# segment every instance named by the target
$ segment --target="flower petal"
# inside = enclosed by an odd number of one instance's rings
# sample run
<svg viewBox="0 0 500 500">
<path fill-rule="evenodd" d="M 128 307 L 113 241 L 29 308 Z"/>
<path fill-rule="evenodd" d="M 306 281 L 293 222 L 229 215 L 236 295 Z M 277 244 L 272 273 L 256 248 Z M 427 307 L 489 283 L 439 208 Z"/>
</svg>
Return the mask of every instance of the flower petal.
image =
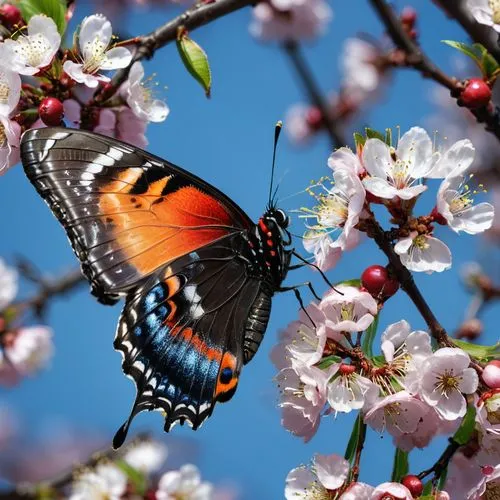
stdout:
<svg viewBox="0 0 500 500">
<path fill-rule="evenodd" d="M 105 58 L 99 67 L 104 70 L 111 70 L 123 68 L 128 66 L 132 59 L 132 54 L 127 48 L 123 47 L 115 47 L 105 52 Z"/>
<path fill-rule="evenodd" d="M 80 51 L 87 60 L 88 54 L 88 48 L 98 39 L 101 44 L 105 47 L 109 46 L 112 36 L 112 27 L 110 21 L 104 16 L 100 14 L 97 14 L 86 17 L 83 21 L 79 33 L 79 41 Z"/>
<path fill-rule="evenodd" d="M 364 145 L 362 154 L 363 164 L 365 168 L 370 175 L 384 179 L 387 179 L 387 173 L 391 171 L 394 162 L 391 157 L 389 148 L 385 143 L 378 139 L 368 139 Z"/>
<path fill-rule="evenodd" d="M 426 176 L 432 166 L 431 161 L 433 150 L 432 142 L 426 131 L 419 127 L 413 127 L 402 136 L 397 145 L 397 153 L 398 159 L 402 160 L 408 168 L 410 176 L 416 179 Z"/>
</svg>

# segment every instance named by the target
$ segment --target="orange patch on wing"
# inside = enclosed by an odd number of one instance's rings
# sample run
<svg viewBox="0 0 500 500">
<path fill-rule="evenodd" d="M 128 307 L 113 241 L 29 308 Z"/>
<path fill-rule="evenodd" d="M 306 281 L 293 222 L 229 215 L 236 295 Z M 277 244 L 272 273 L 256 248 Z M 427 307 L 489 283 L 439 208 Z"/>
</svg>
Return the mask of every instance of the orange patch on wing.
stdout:
<svg viewBox="0 0 500 500">
<path fill-rule="evenodd" d="M 217 383 L 215 390 L 214 398 L 215 398 L 234 389 L 238 382 L 238 377 L 236 372 L 236 368 L 237 364 L 236 357 L 229 352 L 225 352 L 222 358 L 218 376 Z M 228 368 L 232 370 L 232 378 L 226 383 L 220 382 L 220 374 L 224 368 Z"/>
<path fill-rule="evenodd" d="M 140 194 L 129 194 L 144 171 L 135 167 L 120 172 L 119 178 L 102 187 L 99 205 L 104 220 L 111 224 L 112 230 L 117 246 L 127 258 L 128 263 L 134 266 L 141 274 L 149 274 L 168 262 L 189 253 L 230 233 L 233 225 L 230 214 L 216 199 L 192 186 L 186 186 L 164 196 L 160 194 L 173 176 L 168 175 L 150 184 L 147 192 Z"/>
</svg>

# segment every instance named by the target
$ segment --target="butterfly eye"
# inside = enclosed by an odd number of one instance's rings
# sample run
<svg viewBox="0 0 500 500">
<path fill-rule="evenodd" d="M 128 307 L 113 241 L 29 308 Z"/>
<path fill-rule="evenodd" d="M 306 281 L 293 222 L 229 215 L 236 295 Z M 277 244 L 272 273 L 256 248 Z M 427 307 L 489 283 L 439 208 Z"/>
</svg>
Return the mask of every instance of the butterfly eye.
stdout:
<svg viewBox="0 0 500 500">
<path fill-rule="evenodd" d="M 279 209 L 275 211 L 275 218 L 278 225 L 285 228 L 289 226 L 290 220 L 288 216 L 283 210 Z"/>
</svg>

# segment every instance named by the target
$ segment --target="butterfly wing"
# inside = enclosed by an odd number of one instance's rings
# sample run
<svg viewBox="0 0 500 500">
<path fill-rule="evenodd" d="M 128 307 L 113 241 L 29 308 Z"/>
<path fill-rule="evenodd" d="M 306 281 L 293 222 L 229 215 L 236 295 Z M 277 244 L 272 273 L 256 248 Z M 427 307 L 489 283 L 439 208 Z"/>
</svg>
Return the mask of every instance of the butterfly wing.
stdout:
<svg viewBox="0 0 500 500">
<path fill-rule="evenodd" d="M 234 394 L 242 365 L 247 359 L 245 338 L 251 309 L 257 297 L 262 293 L 260 280 L 249 276 L 247 262 L 241 257 L 247 243 L 241 234 L 228 236 L 176 260 L 128 295 L 120 320 L 115 341 L 115 348 L 123 352 L 123 371 L 134 379 L 137 387 L 137 396 L 129 418 L 117 433 L 113 442 L 115 448 L 119 447 L 125 439 L 131 420 L 140 411 L 159 409 L 165 413 L 165 431 L 169 430 L 176 421 L 187 421 L 195 429 L 211 414 L 216 401 L 227 401 Z"/>
<path fill-rule="evenodd" d="M 91 283 L 93 293 L 104 303 L 113 303 L 164 265 L 220 238 L 249 229 L 253 224 L 243 211 L 222 193 L 195 176 L 168 162 L 141 150 L 111 138 L 80 130 L 61 128 L 45 128 L 27 131 L 22 137 L 21 154 L 26 174 L 65 228 L 74 250 L 82 264 L 82 271 Z"/>
</svg>

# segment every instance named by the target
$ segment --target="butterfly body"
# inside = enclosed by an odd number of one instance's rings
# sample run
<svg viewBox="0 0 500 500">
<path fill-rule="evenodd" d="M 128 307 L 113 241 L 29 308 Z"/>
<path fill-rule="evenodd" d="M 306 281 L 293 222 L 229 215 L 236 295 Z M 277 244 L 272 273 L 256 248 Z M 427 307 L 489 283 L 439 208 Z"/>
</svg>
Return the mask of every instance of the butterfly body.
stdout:
<svg viewBox="0 0 500 500">
<path fill-rule="evenodd" d="M 114 447 L 122 445 L 133 417 L 144 409 L 164 411 L 167 432 L 176 422 L 187 421 L 195 430 L 212 413 L 215 403 L 230 400 L 236 389 L 242 367 L 253 358 L 263 338 L 269 319 L 272 295 L 279 290 L 290 266 L 292 252 L 287 215 L 271 205 L 256 224 L 233 202 L 222 193 L 195 176 L 166 161 L 124 143 L 85 131 L 57 128 L 29 130 L 24 134 L 21 145 L 21 155 L 26 174 L 64 227 L 94 294 L 102 303 L 111 304 L 124 297 L 125 305 L 119 320 L 114 347 L 123 354 L 122 369 L 136 384 L 137 394 L 129 417 L 115 436 Z"/>
</svg>

